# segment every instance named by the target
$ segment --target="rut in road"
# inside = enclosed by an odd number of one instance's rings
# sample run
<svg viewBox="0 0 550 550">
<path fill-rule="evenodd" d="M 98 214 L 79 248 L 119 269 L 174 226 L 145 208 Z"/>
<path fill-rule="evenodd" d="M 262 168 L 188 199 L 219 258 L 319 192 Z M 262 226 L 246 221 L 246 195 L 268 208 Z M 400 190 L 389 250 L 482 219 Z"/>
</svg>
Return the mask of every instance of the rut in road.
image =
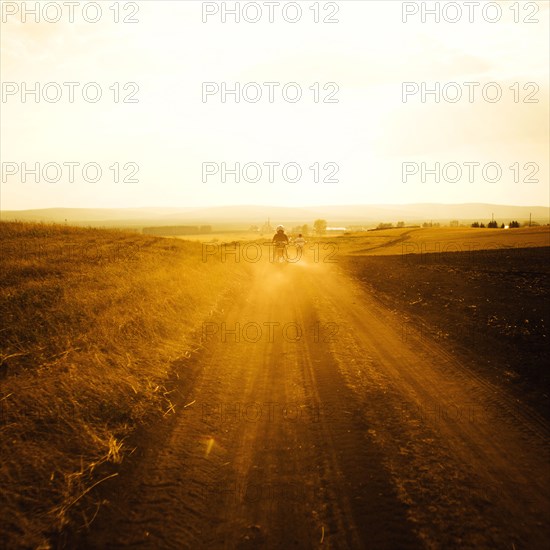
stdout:
<svg viewBox="0 0 550 550">
<path fill-rule="evenodd" d="M 433 343 L 403 340 L 399 320 L 353 283 L 335 266 L 303 262 L 284 266 L 258 265 L 254 284 L 220 317 L 205 325 L 205 351 L 188 373 L 181 371 L 182 382 L 175 416 L 168 428 L 160 428 L 121 484 L 81 543 L 88 548 L 325 548 L 512 547 L 538 547 L 549 534 L 544 513 L 548 511 L 548 454 L 540 436 L 547 433 L 529 417 L 512 414 L 508 398 L 497 389 L 468 373 Z M 443 419 L 434 414 L 421 414 L 423 404 L 459 406 L 472 401 L 489 403 L 497 405 L 478 417 Z"/>
</svg>

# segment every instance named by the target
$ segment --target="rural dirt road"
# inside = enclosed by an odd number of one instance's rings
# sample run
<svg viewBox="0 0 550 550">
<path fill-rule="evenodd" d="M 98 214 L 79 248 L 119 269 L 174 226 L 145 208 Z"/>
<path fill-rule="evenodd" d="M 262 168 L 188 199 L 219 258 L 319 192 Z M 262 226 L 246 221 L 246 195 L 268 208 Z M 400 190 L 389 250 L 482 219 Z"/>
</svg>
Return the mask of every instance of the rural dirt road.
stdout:
<svg viewBox="0 0 550 550">
<path fill-rule="evenodd" d="M 180 371 L 181 382 L 171 397 L 176 411 L 135 450 L 128 472 L 111 482 L 106 504 L 78 545 L 89 548 L 376 548 L 545 548 L 549 540 L 550 482 L 548 427 L 495 386 L 473 374 L 435 342 L 420 337 L 396 312 L 391 312 L 348 277 L 337 264 L 317 262 L 312 258 L 284 266 L 257 263 L 253 283 L 203 326 L 203 352 Z"/>
</svg>

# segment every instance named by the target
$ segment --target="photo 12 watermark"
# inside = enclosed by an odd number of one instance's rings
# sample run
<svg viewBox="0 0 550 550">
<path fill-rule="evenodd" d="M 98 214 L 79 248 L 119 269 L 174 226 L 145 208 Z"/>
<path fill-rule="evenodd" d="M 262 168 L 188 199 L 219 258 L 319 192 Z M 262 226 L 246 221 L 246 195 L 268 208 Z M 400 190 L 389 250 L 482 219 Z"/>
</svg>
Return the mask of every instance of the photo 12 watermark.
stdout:
<svg viewBox="0 0 550 550">
<path fill-rule="evenodd" d="M 402 162 L 402 183 L 425 183 L 430 182 L 441 183 L 441 182 L 454 184 L 459 183 L 468 183 L 472 184 L 477 182 L 496 183 L 503 181 L 516 183 L 536 184 L 541 181 L 535 177 L 540 169 L 537 162 L 515 162 L 508 166 L 503 166 L 497 162 L 482 163 L 477 161 L 466 161 L 458 162 L 453 161 L 444 163 L 438 162 L 431 163 L 423 162 Z"/>
<path fill-rule="evenodd" d="M 311 403 L 287 402 L 254 402 L 225 402 L 203 403 L 200 407 L 201 421 L 210 425 L 245 423 L 319 423 L 321 414 L 321 409 L 319 405 Z"/>
<path fill-rule="evenodd" d="M 278 481 L 269 482 L 248 480 L 241 482 L 201 484 L 199 495 L 208 503 L 221 502 L 230 506 L 256 506 L 261 503 L 263 507 L 268 508 L 288 507 L 289 502 L 296 503 L 318 501 L 323 492 L 323 488 L 316 485 L 305 485 L 301 483 Z M 253 525 L 250 530 L 260 532 L 260 526 Z M 223 508 L 229 513 L 230 507 Z"/>
<path fill-rule="evenodd" d="M 461 324 L 454 323 L 446 325 L 442 322 L 434 324 L 428 324 L 422 321 L 417 321 L 407 320 L 402 322 L 401 327 L 401 341 L 413 344 L 417 342 L 431 342 L 436 341 L 441 342 L 445 342 L 452 333 L 453 338 L 459 338 L 464 341 L 469 349 L 473 349 L 477 347 L 480 342 L 481 335 L 478 322 L 472 321 Z"/>
<path fill-rule="evenodd" d="M 301 84 L 297 82 L 251 82 L 237 82 L 203 82 L 201 89 L 202 103 L 248 103 L 255 104 L 260 102 L 265 103 L 271 103 L 282 102 L 294 104 L 302 102 L 333 104 L 339 103 L 338 94 L 341 87 L 335 82 Z"/>
<path fill-rule="evenodd" d="M 500 22 L 507 23 L 516 23 L 535 24 L 541 22 L 538 17 L 540 10 L 539 3 L 532 1 L 496 2 L 498 1 L 482 1 L 403 1 L 401 7 L 401 19 L 402 23 L 414 22 L 419 23 L 453 24 L 460 23 L 486 23 L 495 24 Z"/>
<path fill-rule="evenodd" d="M 319 183 L 336 184 L 340 181 L 337 177 L 341 167 L 335 162 L 315 162 L 306 168 L 297 162 L 264 161 L 260 163 L 255 161 L 247 162 L 216 162 L 211 161 L 201 163 L 202 183 L 227 183 L 230 178 L 233 183 L 277 183 L 281 182 L 292 183 L 304 182 L 309 183 Z"/>
<path fill-rule="evenodd" d="M 422 400 L 418 402 L 402 402 L 400 409 L 401 420 L 418 422 L 435 426 L 445 424 L 491 425 L 495 420 L 507 422 L 514 421 L 517 415 L 521 415 L 521 409 L 519 404 L 510 405 L 491 403 L 473 399 L 467 400 L 460 399 L 452 400 L 443 401 L 429 400 Z"/>
<path fill-rule="evenodd" d="M 541 88 L 536 82 L 514 83 L 508 87 L 504 87 L 497 82 L 489 82 L 485 83 L 479 82 L 420 82 L 402 82 L 402 103 L 409 103 L 473 103 L 477 102 L 484 103 L 497 103 L 503 101 L 510 101 L 514 103 L 539 104 L 538 94 Z"/>
<path fill-rule="evenodd" d="M 33 264 L 65 261 L 78 263 L 119 262 L 137 262 L 141 246 L 135 243 L 109 243 L 102 246 L 96 243 L 67 242 L 60 244 L 51 243 L 49 240 L 37 241 L 31 242 L 10 242 L 0 243 L 0 254 L 4 259 L 18 262 L 25 261 Z"/>
<path fill-rule="evenodd" d="M 111 2 L 107 1 L 97 2 L 63 1 L 24 1 L 20 2 L 8 1 L 2 1 L 0 4 L 1 20 L 3 24 L 14 22 L 19 23 L 46 23 L 50 24 L 61 23 L 83 23 L 95 24 L 101 22 L 106 22 L 130 24 L 140 23 L 139 16 L 140 7 L 138 2 Z"/>
<path fill-rule="evenodd" d="M 306 326 L 296 322 L 281 323 L 274 321 L 247 321 L 231 323 L 203 322 L 202 327 L 202 342 L 206 343 L 210 342 L 225 343 L 261 344 L 281 342 L 288 343 L 298 343 L 306 340 L 315 343 L 337 342 L 341 327 L 336 322 L 316 322 Z"/>
<path fill-rule="evenodd" d="M 228 243 L 207 242 L 202 244 L 202 262 L 217 261 L 224 263 L 246 263 L 255 264 L 264 260 L 273 263 L 278 259 L 279 247 L 271 241 L 259 242 L 250 242 L 242 243 L 238 242 Z M 338 262 L 339 243 L 321 241 L 306 243 L 305 245 L 297 244 L 293 239 L 284 249 L 284 259 L 286 263 L 293 264 L 305 260 L 311 263 L 322 263 L 329 264 Z"/>
<path fill-rule="evenodd" d="M 62 418 L 77 418 L 78 412 L 73 403 L 69 401 L 60 402 L 58 401 L 49 405 L 47 410 L 24 403 L 18 403 L 16 395 L 10 393 L 0 397 L 0 428 L 9 425 L 19 425 L 23 419 L 34 421 L 37 423 L 48 422 Z"/>
<path fill-rule="evenodd" d="M 84 163 L 73 161 L 65 161 L 59 162 L 54 161 L 45 163 L 37 162 L 1 162 L 1 183 L 45 183 L 50 184 L 61 183 L 97 183 L 101 182 L 122 183 L 139 183 L 138 174 L 141 167 L 135 162 L 131 162 L 106 164 L 93 161 Z"/>
<path fill-rule="evenodd" d="M 471 265 L 483 264 L 490 258 L 496 260 L 499 254 L 495 256 L 495 252 L 502 253 L 503 260 L 512 250 L 520 251 L 527 248 L 535 248 L 541 245 L 534 241 L 523 241 L 514 243 L 467 241 L 443 241 L 428 240 L 416 242 L 402 242 L 401 257 L 403 261 L 412 265 L 416 264 L 429 265 L 443 264 L 452 265 Z M 493 219 L 493 222 L 487 222 L 487 228 L 503 229 L 513 227 Z M 468 223 L 469 227 L 476 227 L 476 221 L 474 224 Z"/>
<path fill-rule="evenodd" d="M 3 81 L 1 85 L 1 102 L 5 104 L 23 103 L 66 103 L 70 104 L 79 103 L 125 103 L 130 104 L 139 103 L 138 93 L 140 88 L 136 82 L 118 82 L 102 84 L 95 81 L 83 82 L 61 82 L 51 81 L 47 82 Z"/>
<path fill-rule="evenodd" d="M 202 1 L 201 6 L 201 19 L 203 24 L 214 23 L 250 24 L 265 23 L 277 23 L 296 24 L 302 22 L 325 24 L 336 24 L 340 22 L 339 15 L 342 6 L 341 2 L 330 1 L 326 2 L 302 1 L 298 2 L 290 1 L 252 1 L 247 2 L 233 1 Z"/>
</svg>

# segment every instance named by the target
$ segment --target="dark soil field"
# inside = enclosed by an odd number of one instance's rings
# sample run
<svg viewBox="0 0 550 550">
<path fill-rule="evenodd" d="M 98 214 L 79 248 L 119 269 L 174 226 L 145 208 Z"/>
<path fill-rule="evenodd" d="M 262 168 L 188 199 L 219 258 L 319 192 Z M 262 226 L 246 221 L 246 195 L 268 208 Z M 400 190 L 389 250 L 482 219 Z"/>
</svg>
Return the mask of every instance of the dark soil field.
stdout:
<svg viewBox="0 0 550 550">
<path fill-rule="evenodd" d="M 549 340 L 550 314 L 549 302 L 550 288 L 550 247 L 425 254 L 407 254 L 387 256 L 349 256 L 342 260 L 347 269 L 358 279 L 372 290 L 372 294 L 387 306 L 402 315 L 402 336 L 404 340 L 429 339 L 437 341 L 448 349 L 459 354 L 466 363 L 481 374 L 495 379 L 515 391 L 521 401 L 526 401 L 548 419 L 550 415 L 549 399 L 550 365 Z"/>
</svg>

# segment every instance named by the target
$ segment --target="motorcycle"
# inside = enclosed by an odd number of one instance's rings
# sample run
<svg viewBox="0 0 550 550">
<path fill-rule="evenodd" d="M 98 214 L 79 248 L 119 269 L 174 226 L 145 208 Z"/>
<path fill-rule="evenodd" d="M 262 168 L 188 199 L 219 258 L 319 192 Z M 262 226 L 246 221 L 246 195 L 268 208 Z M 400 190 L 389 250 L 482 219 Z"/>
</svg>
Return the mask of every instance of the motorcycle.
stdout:
<svg viewBox="0 0 550 550">
<path fill-rule="evenodd" d="M 287 248 L 287 244 L 283 242 L 275 243 L 274 258 L 274 263 L 283 264 L 288 262 Z"/>
</svg>

